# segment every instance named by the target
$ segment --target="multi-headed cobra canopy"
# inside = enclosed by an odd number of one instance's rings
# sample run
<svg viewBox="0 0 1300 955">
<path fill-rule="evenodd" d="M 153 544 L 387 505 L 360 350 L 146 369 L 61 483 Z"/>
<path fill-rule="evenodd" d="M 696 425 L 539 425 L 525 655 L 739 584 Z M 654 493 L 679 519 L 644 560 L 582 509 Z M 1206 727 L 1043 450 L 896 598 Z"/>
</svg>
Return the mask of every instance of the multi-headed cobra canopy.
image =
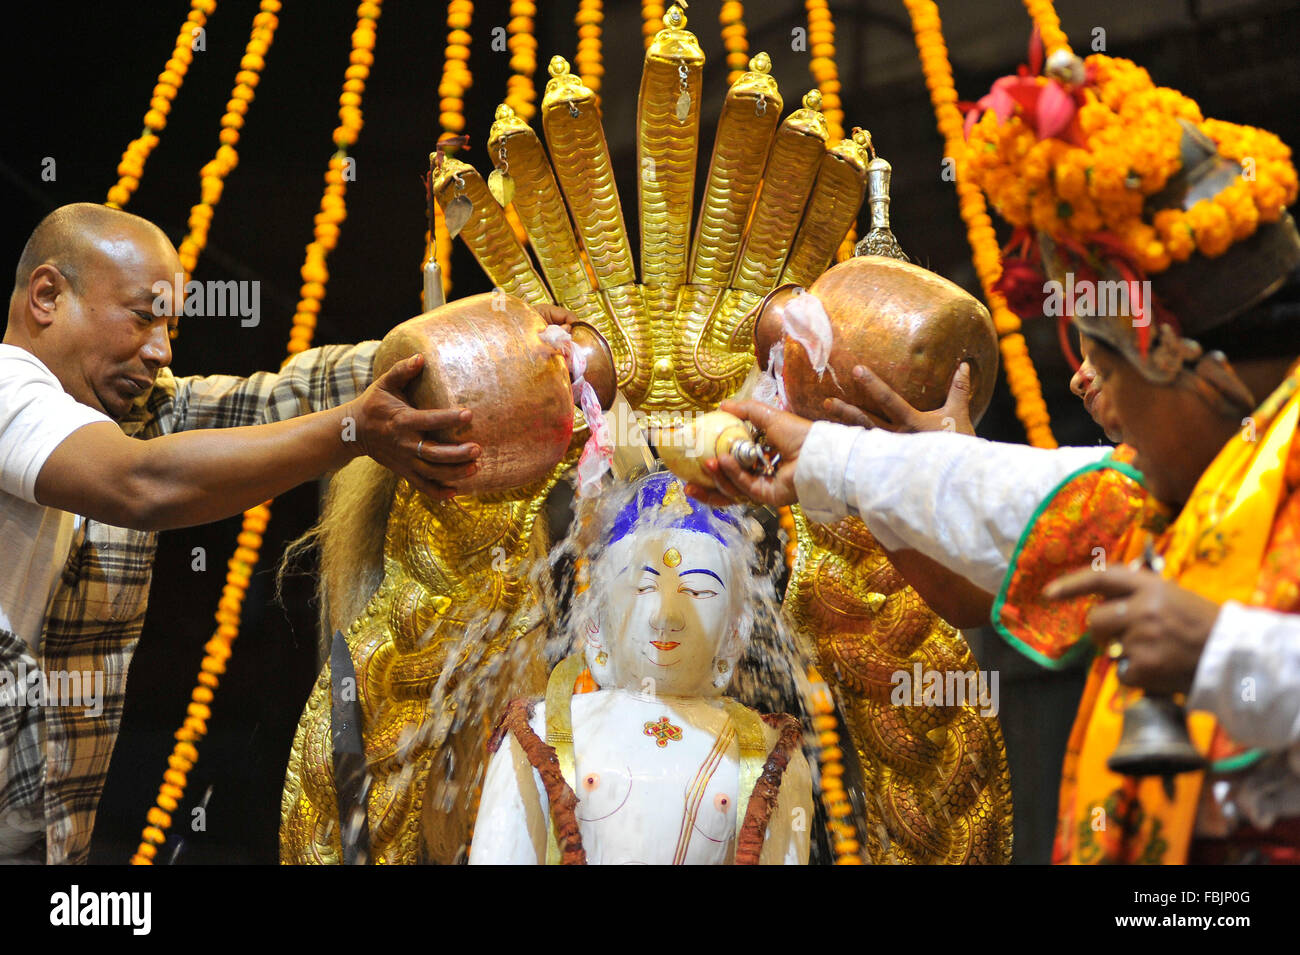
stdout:
<svg viewBox="0 0 1300 955">
<path fill-rule="evenodd" d="M 535 266 L 480 174 L 456 158 L 445 161 L 432 186 L 443 209 L 464 196 L 473 207 L 459 232 L 495 286 L 528 302 L 558 302 L 600 330 L 609 343 L 617 364 L 619 385 L 632 405 L 652 414 L 711 407 L 737 390 L 754 363 L 751 310 L 779 283 L 809 285 L 828 267 L 857 216 L 865 195 L 871 141 L 865 131 L 831 144 L 816 89 L 804 96 L 802 107 L 780 120 L 783 101 L 764 52 L 726 92 L 693 235 L 691 227 L 701 115 L 703 53 L 680 8 L 673 6 L 646 54 L 638 103 L 637 156 L 641 271 L 639 281 L 595 94 L 555 56 L 540 111 L 550 159 L 536 132 L 502 104 L 487 143 L 496 171 L 509 178 L 513 205 L 536 256 Z"/>
</svg>

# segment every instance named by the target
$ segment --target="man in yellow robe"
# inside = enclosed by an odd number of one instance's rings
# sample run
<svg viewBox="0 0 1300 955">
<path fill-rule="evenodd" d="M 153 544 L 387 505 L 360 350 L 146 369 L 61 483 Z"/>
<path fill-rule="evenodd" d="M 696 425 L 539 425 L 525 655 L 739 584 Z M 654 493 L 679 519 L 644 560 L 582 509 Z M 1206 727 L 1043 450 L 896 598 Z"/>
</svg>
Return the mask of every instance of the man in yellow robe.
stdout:
<svg viewBox="0 0 1300 955">
<path fill-rule="evenodd" d="M 973 124 L 968 170 L 1036 251 L 1031 267 L 1007 271 L 1041 284 L 1040 303 L 1065 295 L 1069 317 L 1091 343 L 1096 374 L 1124 443 L 1113 455 L 1092 448 L 1040 451 L 950 434 L 898 435 L 808 423 L 754 404 L 726 406 L 759 424 L 786 463 L 772 478 L 754 478 L 725 457 L 712 468 L 723 493 L 772 503 L 801 502 L 814 518 L 859 514 L 886 547 L 915 549 L 996 596 L 993 619 L 1005 636 L 1038 661 L 1054 667 L 1073 651 L 1105 646 L 1093 662 L 1063 767 L 1056 862 L 1300 861 L 1300 440 L 1300 236 L 1283 207 L 1296 198 L 1296 175 L 1285 146 L 1264 132 L 1203 119 L 1190 99 L 1152 84 L 1144 71 L 1125 61 L 1093 56 L 1078 69 L 1040 78 L 1083 105 L 1051 134 L 1042 128 L 1045 111 L 1004 104 Z M 1108 769 L 1126 711 L 1141 691 L 1186 698 L 1192 737 L 1210 768 L 1161 778 L 1123 776 Z M 1042 160 L 1045 201 L 1017 210 L 1013 184 L 1033 178 L 1028 165 Z M 1119 307 L 1103 307 L 1099 293 L 1108 281 L 1133 292 Z M 1104 164 L 1118 162 L 1128 173 L 1108 185 Z M 1079 181 L 1068 172 L 1081 162 L 1092 172 Z"/>
</svg>

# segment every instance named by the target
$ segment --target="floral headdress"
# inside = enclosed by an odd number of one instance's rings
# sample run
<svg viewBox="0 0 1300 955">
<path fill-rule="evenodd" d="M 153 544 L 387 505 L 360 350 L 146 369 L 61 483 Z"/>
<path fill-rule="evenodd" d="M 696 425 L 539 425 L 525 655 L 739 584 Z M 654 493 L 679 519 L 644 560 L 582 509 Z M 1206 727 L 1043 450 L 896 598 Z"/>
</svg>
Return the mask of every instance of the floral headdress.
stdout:
<svg viewBox="0 0 1300 955">
<path fill-rule="evenodd" d="M 968 111 L 962 173 L 981 187 L 996 210 L 1016 228 L 1004 254 L 1004 272 L 998 286 L 1014 311 L 1026 318 L 1044 314 L 1048 278 L 1151 283 L 1154 301 L 1136 295 L 1121 314 L 1073 314 L 1068 297 L 1060 317 L 1119 348 L 1150 379 L 1166 383 L 1201 350 L 1189 337 L 1224 324 L 1270 295 L 1300 262 L 1300 236 L 1285 209 L 1297 197 L 1297 176 L 1289 148 L 1268 131 L 1204 118 L 1196 102 L 1173 89 L 1155 86 L 1146 70 L 1127 60 L 1098 54 L 1081 60 L 1064 47 L 1044 60 L 1036 29 L 1027 67 L 994 83 L 992 90 Z"/>
</svg>

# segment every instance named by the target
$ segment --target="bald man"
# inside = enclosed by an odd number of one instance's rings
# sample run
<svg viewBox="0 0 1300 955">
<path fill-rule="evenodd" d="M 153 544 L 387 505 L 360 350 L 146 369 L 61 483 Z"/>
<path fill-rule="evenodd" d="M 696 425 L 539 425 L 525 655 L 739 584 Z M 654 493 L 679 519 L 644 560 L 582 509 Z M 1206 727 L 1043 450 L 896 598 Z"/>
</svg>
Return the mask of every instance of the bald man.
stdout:
<svg viewBox="0 0 1300 955">
<path fill-rule="evenodd" d="M 418 355 L 371 382 L 375 342 L 306 350 L 276 374 L 174 378 L 168 369 L 179 304 L 161 309 L 156 288 L 182 272 L 175 248 L 157 227 L 138 217 L 90 203 L 60 207 L 37 226 L 20 258 L 0 355 L 0 861 L 84 862 L 121 715 L 127 669 L 143 623 L 158 530 L 193 525 L 231 516 L 367 453 L 435 498 L 453 494 L 445 483 L 475 472 L 480 449 L 473 445 L 440 446 L 428 433 L 469 418 L 466 409 L 419 411 L 407 405 L 400 392 L 423 366 Z"/>
</svg>

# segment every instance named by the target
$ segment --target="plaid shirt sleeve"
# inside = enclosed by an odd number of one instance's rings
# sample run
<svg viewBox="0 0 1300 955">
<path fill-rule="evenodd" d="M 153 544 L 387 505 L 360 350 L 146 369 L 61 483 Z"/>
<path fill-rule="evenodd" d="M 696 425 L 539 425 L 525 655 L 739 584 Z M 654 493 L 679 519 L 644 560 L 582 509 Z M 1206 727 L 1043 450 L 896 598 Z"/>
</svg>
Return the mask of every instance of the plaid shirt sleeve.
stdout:
<svg viewBox="0 0 1300 955">
<path fill-rule="evenodd" d="M 35 738 L 32 721 L 0 720 L 0 758 L 9 757 L 8 767 L 0 765 L 0 793 L 17 805 L 32 798 L 31 786 L 43 776 L 45 860 L 49 863 L 84 863 L 88 857 L 95 816 L 119 730 L 129 664 L 143 627 L 156 547 L 156 535 L 86 520 L 48 608 L 40 653 L 40 667 L 45 678 L 89 680 L 95 691 L 94 705 L 86 706 L 85 693 L 72 705 L 43 705 L 37 715 L 44 734 L 43 747 Z M 259 373 L 244 379 L 231 376 L 174 377 L 164 370 L 151 393 L 120 423 L 125 433 L 145 440 L 178 431 L 265 423 L 331 407 L 359 395 L 370 384 L 376 341 L 352 346 L 327 346 L 302 352 L 276 373 Z"/>
<path fill-rule="evenodd" d="M 373 356 L 380 342 L 370 341 L 354 346 L 326 346 L 302 352 L 291 360 L 278 372 L 260 372 L 246 378 L 222 375 L 175 378 L 175 396 L 173 400 L 174 431 L 244 426 L 278 421 L 334 407 L 359 396 L 372 381 Z"/>
</svg>

